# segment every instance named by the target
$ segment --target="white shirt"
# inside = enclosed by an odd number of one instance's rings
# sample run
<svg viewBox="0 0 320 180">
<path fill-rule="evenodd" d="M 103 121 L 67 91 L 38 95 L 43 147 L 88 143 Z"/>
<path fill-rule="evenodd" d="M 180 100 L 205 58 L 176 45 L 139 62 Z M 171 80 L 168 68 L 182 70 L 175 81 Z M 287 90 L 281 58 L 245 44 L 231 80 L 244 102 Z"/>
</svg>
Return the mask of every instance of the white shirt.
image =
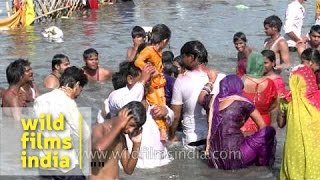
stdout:
<svg viewBox="0 0 320 180">
<path fill-rule="evenodd" d="M 284 29 L 285 33 L 294 32 L 297 37 L 301 37 L 301 31 L 303 23 L 303 20 L 305 16 L 305 9 L 301 3 L 297 0 L 295 0 L 288 5 L 286 12 L 284 27 Z M 286 35 L 284 36 L 287 41 L 289 47 L 295 47 L 296 43 L 287 36 L 289 35 Z"/>
<path fill-rule="evenodd" d="M 127 104 L 132 101 L 142 101 L 142 100 L 144 96 L 144 87 L 142 83 L 138 82 L 130 89 L 126 86 L 122 88 L 115 90 L 112 92 L 110 94 L 108 98 L 109 98 L 109 108 L 111 117 L 115 117 L 120 109 Z"/>
<path fill-rule="evenodd" d="M 198 97 L 201 91 L 204 86 L 209 80 L 207 74 L 203 72 L 195 71 L 188 71 L 185 75 L 177 78 L 174 85 L 173 90 L 173 94 L 171 104 L 176 105 L 183 105 L 183 118 L 182 122 L 183 128 L 183 135 L 182 142 L 185 147 L 189 147 L 186 145 L 191 142 L 195 142 L 201 140 L 206 139 L 207 135 L 208 126 L 207 121 L 207 117 L 206 113 L 203 109 L 200 104 L 197 103 Z"/>
<path fill-rule="evenodd" d="M 142 138 L 138 160 L 136 167 L 139 168 L 152 168 L 162 166 L 168 164 L 172 159 L 169 154 L 166 147 L 160 140 L 160 132 L 158 127 L 151 115 L 150 110 L 154 107 L 148 107 L 147 112 L 147 118 L 145 123 L 142 127 Z M 109 96 L 109 105 L 111 117 L 114 117 L 120 109 L 128 103 L 132 101 L 141 101 L 144 96 L 144 86 L 140 83 L 136 83 L 130 90 L 126 87 L 118 89 L 112 92 Z M 174 118 L 174 114 L 172 110 L 167 106 L 168 113 L 165 118 L 168 124 L 171 125 Z M 129 137 L 126 134 L 126 141 L 128 148 L 129 152 L 131 152 L 133 144 Z"/>
<path fill-rule="evenodd" d="M 79 110 L 75 101 L 66 95 L 61 89 L 55 89 L 50 92 L 42 95 L 35 99 L 34 106 L 35 115 L 38 117 L 43 113 L 51 113 L 51 119 L 57 119 L 61 113 L 64 115 L 65 121 L 65 131 L 41 131 L 43 137 L 59 137 L 61 140 L 65 138 L 71 137 L 72 141 L 72 148 L 69 150 L 58 150 L 59 155 L 60 157 L 64 155 L 68 156 L 70 159 L 70 168 L 66 169 L 58 168 L 63 172 L 67 172 L 71 170 L 78 164 L 79 164 L 78 160 L 77 149 L 79 141 L 79 136 L 80 130 L 79 132 L 80 121 L 81 115 Z M 82 128 L 83 140 L 88 140 L 90 137 L 90 130 L 86 122 L 82 119 Z M 39 152 L 41 157 L 48 153 L 45 149 Z M 52 168 L 49 170 L 57 170 Z"/>
</svg>

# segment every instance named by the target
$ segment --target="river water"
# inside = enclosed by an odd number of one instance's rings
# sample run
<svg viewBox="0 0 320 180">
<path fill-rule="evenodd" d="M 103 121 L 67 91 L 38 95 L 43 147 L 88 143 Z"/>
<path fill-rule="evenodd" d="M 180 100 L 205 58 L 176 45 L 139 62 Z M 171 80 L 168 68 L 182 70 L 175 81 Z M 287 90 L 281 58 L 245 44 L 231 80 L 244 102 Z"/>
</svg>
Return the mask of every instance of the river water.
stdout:
<svg viewBox="0 0 320 180">
<path fill-rule="evenodd" d="M 284 19 L 286 7 L 290 0 L 199 0 L 163 0 L 159 1 L 147 0 L 135 0 L 134 2 L 118 3 L 93 11 L 75 13 L 73 17 L 52 22 L 37 24 L 28 28 L 6 31 L 0 31 L 0 87 L 7 87 L 5 70 L 9 63 L 18 58 L 28 58 L 32 65 L 34 71 L 35 81 L 43 91 L 42 83 L 43 77 L 51 71 L 51 58 L 58 53 L 63 53 L 69 56 L 72 65 L 83 66 L 82 54 L 84 50 L 92 47 L 99 51 L 100 65 L 116 71 L 119 63 L 125 60 L 126 49 L 131 46 L 131 38 L 130 34 L 132 27 L 136 25 L 145 26 L 152 26 L 158 23 L 163 23 L 169 26 L 172 31 L 172 38 L 170 44 L 170 48 L 175 55 L 179 54 L 180 47 L 186 42 L 192 40 L 200 40 L 207 48 L 209 55 L 209 65 L 225 73 L 235 72 L 236 62 L 236 51 L 232 42 L 233 34 L 238 31 L 242 31 L 246 34 L 249 41 L 249 45 L 259 50 L 263 49 L 263 42 L 266 37 L 263 30 L 263 21 L 267 16 L 275 14 Z M 276 179 L 280 167 L 284 130 L 278 130 L 278 139 L 277 156 L 275 166 L 271 169 L 260 167 L 253 167 L 237 171 L 225 171 L 209 169 L 203 161 L 192 159 L 179 159 L 167 166 L 148 170 L 136 170 L 133 176 L 122 176 L 126 179 Z M 87 86 L 77 101 L 81 107 L 91 107 L 94 115 L 100 107 L 103 101 L 108 95 L 112 89 L 111 82 L 105 83 L 92 83 Z M 41 30 L 55 24 L 64 31 L 64 43 L 49 43 L 41 35 Z M 303 34 L 307 33 L 314 21 L 315 1 L 305 1 L 306 15 L 303 30 Z M 6 17 L 5 0 L 0 0 L 0 18 Z M 298 63 L 295 53 L 291 54 L 294 64 Z M 236 5 L 246 5 L 248 9 L 238 9 Z"/>
</svg>

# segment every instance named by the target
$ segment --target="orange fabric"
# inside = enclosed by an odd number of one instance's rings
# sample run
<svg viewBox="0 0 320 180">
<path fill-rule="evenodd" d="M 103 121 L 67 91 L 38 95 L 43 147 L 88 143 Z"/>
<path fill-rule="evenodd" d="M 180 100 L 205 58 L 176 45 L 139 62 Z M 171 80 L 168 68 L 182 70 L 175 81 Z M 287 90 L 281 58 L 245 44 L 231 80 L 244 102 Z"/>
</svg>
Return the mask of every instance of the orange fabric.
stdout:
<svg viewBox="0 0 320 180">
<path fill-rule="evenodd" d="M 146 96 L 147 101 L 152 105 L 160 105 L 165 106 L 166 104 L 165 97 L 165 93 L 164 88 L 159 88 L 155 89 L 151 87 L 150 87 L 147 95 Z M 163 129 L 167 130 L 167 124 L 165 119 L 156 119 L 155 121 L 159 128 L 159 129 Z"/>
<path fill-rule="evenodd" d="M 139 67 L 141 70 L 149 63 L 151 63 L 155 68 L 158 74 L 151 78 L 151 87 L 156 88 L 161 88 L 165 86 L 166 82 L 165 78 L 162 72 L 163 72 L 162 56 L 160 52 L 156 51 L 152 46 L 147 46 L 149 47 L 144 48 L 138 56 L 136 60 L 135 61 L 135 66 Z"/>
<path fill-rule="evenodd" d="M 135 61 L 135 66 L 136 66 L 142 70 L 148 63 L 151 63 L 155 68 L 158 74 L 152 77 L 150 86 L 148 92 L 146 96 L 147 101 L 152 105 L 162 105 L 162 106 L 166 105 L 165 95 L 164 88 L 166 81 L 164 76 L 162 72 L 163 72 L 162 56 L 160 52 L 156 51 L 152 46 L 148 46 L 142 50 Z M 157 126 L 161 129 L 167 129 L 167 124 L 165 119 L 156 119 Z"/>
</svg>

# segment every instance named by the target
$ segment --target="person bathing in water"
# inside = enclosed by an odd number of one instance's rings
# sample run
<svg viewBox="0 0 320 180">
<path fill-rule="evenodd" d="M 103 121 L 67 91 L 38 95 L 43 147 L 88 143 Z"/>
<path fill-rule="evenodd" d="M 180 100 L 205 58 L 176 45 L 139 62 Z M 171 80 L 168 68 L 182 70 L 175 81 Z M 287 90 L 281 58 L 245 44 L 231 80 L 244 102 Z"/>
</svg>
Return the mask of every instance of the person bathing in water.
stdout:
<svg viewBox="0 0 320 180">
<path fill-rule="evenodd" d="M 96 126 L 93 130 L 92 139 L 93 147 L 93 151 L 109 155 L 104 159 L 99 159 L 100 156 L 95 156 L 92 162 L 96 162 L 95 164 L 102 162 L 103 166 L 101 167 L 92 167 L 91 171 L 92 175 L 88 178 L 91 180 L 112 179 L 119 179 L 119 161 L 120 161 L 124 171 L 127 174 L 132 174 L 136 166 L 138 159 L 137 155 L 139 154 L 141 144 L 142 134 L 142 126 L 146 120 L 146 110 L 144 106 L 141 102 L 136 101 L 132 101 L 126 105 L 119 111 L 118 116 L 110 120 Z M 131 154 L 128 151 L 125 134 L 128 134 L 133 144 Z"/>
<path fill-rule="evenodd" d="M 85 65 L 83 68 L 84 71 L 89 81 L 103 81 L 111 79 L 112 75 L 112 74 L 111 70 L 100 67 L 99 66 L 99 60 L 98 53 L 95 49 L 91 48 L 86 50 L 85 50 L 83 54 L 83 59 L 85 63 Z"/>
</svg>

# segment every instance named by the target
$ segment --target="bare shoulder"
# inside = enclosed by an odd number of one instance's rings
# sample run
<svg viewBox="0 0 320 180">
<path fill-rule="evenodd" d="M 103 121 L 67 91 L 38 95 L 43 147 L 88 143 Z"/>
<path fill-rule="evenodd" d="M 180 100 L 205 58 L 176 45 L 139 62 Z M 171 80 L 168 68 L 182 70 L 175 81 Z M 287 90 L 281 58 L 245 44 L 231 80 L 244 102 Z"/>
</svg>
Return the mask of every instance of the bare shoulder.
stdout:
<svg viewBox="0 0 320 180">
<path fill-rule="evenodd" d="M 103 67 L 99 68 L 101 74 L 104 80 L 109 79 L 110 79 L 112 75 L 112 71 L 111 70 L 107 68 L 101 68 Z"/>
<path fill-rule="evenodd" d="M 278 45 L 281 47 L 288 48 L 288 45 L 285 39 L 284 38 L 280 40 L 279 39 Z"/>
</svg>

